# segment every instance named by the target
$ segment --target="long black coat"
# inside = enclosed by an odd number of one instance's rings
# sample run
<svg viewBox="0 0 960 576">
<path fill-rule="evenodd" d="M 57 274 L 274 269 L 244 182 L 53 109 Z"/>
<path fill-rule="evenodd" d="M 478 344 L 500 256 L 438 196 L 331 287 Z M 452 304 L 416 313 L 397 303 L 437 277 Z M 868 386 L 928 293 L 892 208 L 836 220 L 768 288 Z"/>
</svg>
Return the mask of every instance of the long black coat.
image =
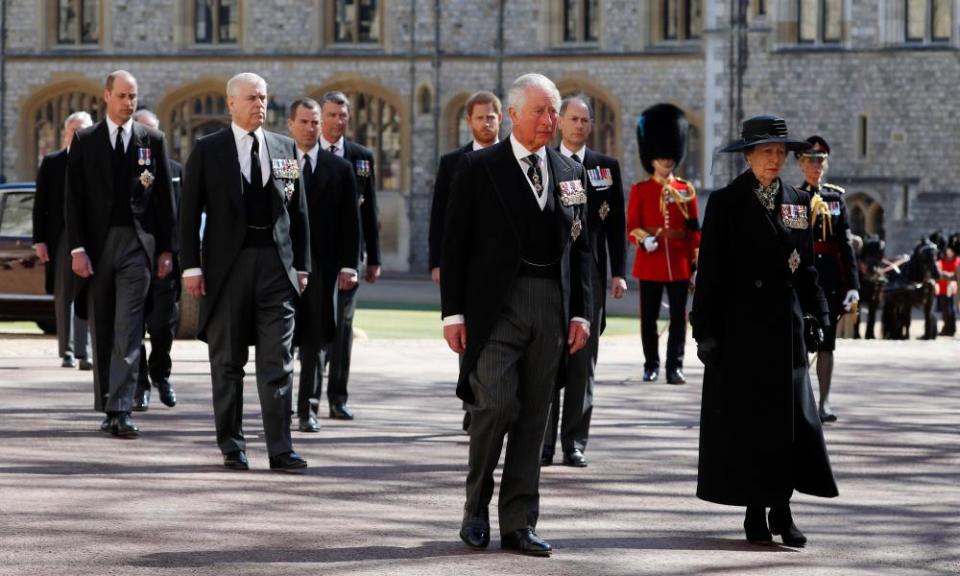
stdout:
<svg viewBox="0 0 960 576">
<path fill-rule="evenodd" d="M 526 178 L 514 155 L 509 138 L 493 146 L 465 155 L 455 176 L 446 213 L 441 261 L 441 305 L 443 318 L 463 313 L 467 332 L 467 346 L 461 362 L 457 396 L 469 403 L 475 402 L 468 379 L 476 364 L 480 353 L 488 340 L 521 267 L 521 231 L 524 226 L 522 204 L 530 193 Z M 560 260 L 562 293 L 564 305 L 564 327 L 572 316 L 592 320 L 590 265 L 590 252 L 583 204 L 564 206 L 560 200 L 560 183 L 575 180 L 585 183 L 585 174 L 581 165 L 562 156 L 551 148 L 547 148 L 550 192 L 555 196 L 558 217 L 557 233 L 563 246 L 563 255 Z M 581 219 L 583 230 L 574 241 L 572 231 L 575 219 Z"/>
<path fill-rule="evenodd" d="M 431 269 L 439 267 L 442 249 L 444 223 L 447 205 L 449 201 L 450 190 L 456 169 L 464 155 L 472 151 L 475 142 L 471 141 L 467 144 L 441 156 L 435 180 L 431 209 L 429 231 L 429 265 Z"/>
<path fill-rule="evenodd" d="M 367 266 L 381 266 L 380 230 L 379 213 L 376 192 L 376 178 L 374 154 L 371 150 L 355 142 L 344 139 L 344 154 L 343 158 L 353 165 L 356 181 L 361 222 L 362 248 L 361 256 L 365 256 Z"/>
<path fill-rule="evenodd" d="M 50 259 L 45 265 L 45 285 L 47 293 L 52 294 L 54 290 L 54 284 L 58 243 L 65 228 L 64 208 L 65 202 L 65 188 L 68 153 L 66 148 L 47 155 L 43 158 L 38 170 L 33 211 L 33 244 L 45 243 L 47 247 Z"/>
<path fill-rule="evenodd" d="M 232 129 L 228 127 L 197 140 L 186 164 L 180 211 L 180 259 L 182 269 L 202 268 L 207 292 L 200 304 L 199 338 L 205 341 L 207 324 L 234 262 L 242 249 L 247 229 L 247 217 L 242 194 L 242 179 L 236 142 Z M 274 223 L 273 237 L 278 253 L 291 285 L 299 295 L 298 271 L 312 271 L 310 234 L 306 202 L 301 199 L 302 177 L 294 179 L 294 191 L 288 198 L 282 181 L 271 173 L 267 185 L 271 193 Z M 293 139 L 264 130 L 264 141 L 269 160 L 297 160 Z M 199 232 L 202 213 L 206 213 L 206 225 L 201 249 Z"/>
<path fill-rule="evenodd" d="M 720 363 L 705 369 L 702 399 L 698 498 L 728 505 L 771 505 L 784 503 L 793 490 L 829 498 L 837 494 L 811 389 L 802 334 L 804 311 L 826 324 L 827 306 L 818 282 L 809 227 L 809 211 L 791 207 L 809 207 L 810 195 L 782 183 L 775 211 L 770 216 L 753 193 L 757 181 L 749 171 L 710 196 L 705 215 L 691 322 L 697 342 L 712 338 L 719 343 Z"/>
</svg>

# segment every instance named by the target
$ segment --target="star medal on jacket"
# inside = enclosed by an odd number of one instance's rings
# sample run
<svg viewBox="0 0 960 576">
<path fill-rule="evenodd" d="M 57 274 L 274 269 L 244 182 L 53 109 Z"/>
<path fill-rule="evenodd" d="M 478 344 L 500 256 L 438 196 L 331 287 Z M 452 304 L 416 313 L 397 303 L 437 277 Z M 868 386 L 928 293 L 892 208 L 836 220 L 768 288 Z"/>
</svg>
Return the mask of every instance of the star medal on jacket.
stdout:
<svg viewBox="0 0 960 576">
<path fill-rule="evenodd" d="M 582 230 L 582 223 L 579 217 L 575 217 L 572 223 L 571 230 L 571 236 L 573 241 L 575 242 L 579 236 Z"/>
<path fill-rule="evenodd" d="M 583 183 L 579 180 L 559 181 L 560 193 L 560 198 L 562 205 L 567 207 L 575 205 L 586 204 L 587 198 L 584 190 Z"/>
<path fill-rule="evenodd" d="M 613 185 L 612 171 L 608 168 L 604 168 L 598 166 L 598 167 L 586 170 L 592 186 L 597 189 L 604 189 Z"/>
<path fill-rule="evenodd" d="M 139 177 L 139 181 L 143 188 L 148 188 L 151 186 L 155 179 L 154 175 L 147 169 L 145 168 Z"/>
<path fill-rule="evenodd" d="M 610 207 L 607 201 L 603 201 L 601 205 L 598 210 L 599 216 L 601 221 L 605 221 L 606 217 L 608 216 L 610 211 Z"/>
<path fill-rule="evenodd" d="M 808 207 L 805 205 L 789 204 L 781 204 L 781 220 L 787 228 L 805 230 L 809 227 L 808 212 Z"/>
<path fill-rule="evenodd" d="M 370 177 L 371 173 L 371 164 L 369 160 L 355 160 L 355 167 L 356 175 L 362 178 L 366 178 Z"/>
<path fill-rule="evenodd" d="M 791 273 L 795 273 L 799 267 L 801 260 L 798 250 L 794 249 L 791 254 L 788 260 L 788 265 L 791 271 Z"/>
<path fill-rule="evenodd" d="M 150 166 L 152 163 L 152 150 L 148 147 L 137 147 L 137 154 L 138 158 L 137 162 L 139 166 Z"/>
<path fill-rule="evenodd" d="M 295 189 L 295 181 L 300 177 L 300 171 L 298 163 L 295 159 L 271 159 L 273 176 L 283 182 L 284 193 L 288 202 L 290 200 Z"/>
</svg>

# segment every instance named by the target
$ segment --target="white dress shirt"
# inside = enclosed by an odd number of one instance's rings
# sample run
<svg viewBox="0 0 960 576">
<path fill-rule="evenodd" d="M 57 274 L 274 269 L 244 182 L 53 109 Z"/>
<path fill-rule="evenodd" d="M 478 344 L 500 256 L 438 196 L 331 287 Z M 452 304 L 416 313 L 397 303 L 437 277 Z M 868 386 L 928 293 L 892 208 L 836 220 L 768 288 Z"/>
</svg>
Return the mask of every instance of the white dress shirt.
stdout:
<svg viewBox="0 0 960 576">
<path fill-rule="evenodd" d="M 298 163 L 302 171 L 305 164 L 305 158 L 309 156 L 313 173 L 317 172 L 317 158 L 320 151 L 320 144 L 316 143 L 310 150 L 304 152 L 298 145 L 296 150 Z M 351 268 L 345 267 L 340 270 L 341 273 L 346 272 L 354 276 L 354 281 L 358 276 L 358 270 Z"/>
<path fill-rule="evenodd" d="M 128 151 L 132 136 L 132 132 L 133 120 L 131 116 L 122 126 L 123 130 L 122 141 L 123 139 L 124 152 Z M 110 148 L 114 150 L 118 128 L 122 127 L 114 122 L 107 116 L 106 121 L 108 129 L 109 139 Z M 81 246 L 71 250 L 69 254 L 85 253 L 85 247 Z"/>
<path fill-rule="evenodd" d="M 570 158 L 575 153 L 579 159 L 581 165 L 584 161 L 586 150 L 586 145 L 582 146 L 579 150 L 573 151 L 567 148 L 562 142 L 560 146 L 560 151 L 563 156 Z"/>
<path fill-rule="evenodd" d="M 336 143 L 328 142 L 321 134 L 320 141 L 320 147 L 325 151 L 330 152 L 330 146 L 335 144 L 336 149 L 333 153 L 342 158 L 344 157 L 344 138 L 342 135 Z"/>
<path fill-rule="evenodd" d="M 472 151 L 476 151 L 481 150 L 487 147 L 482 145 L 475 140 L 473 140 L 472 145 Z M 493 143 L 488 146 L 492 146 L 498 143 L 499 143 L 499 139 L 497 137 Z"/>
<path fill-rule="evenodd" d="M 231 123 L 231 128 L 233 132 L 236 144 L 241 172 L 244 178 L 249 182 L 250 178 L 251 154 L 253 140 L 248 131 L 240 127 L 234 123 Z M 266 146 L 262 127 L 258 127 L 254 132 L 259 143 L 259 156 L 260 160 L 262 181 L 261 185 L 266 186 L 270 176 L 270 163 L 269 152 Z"/>
</svg>

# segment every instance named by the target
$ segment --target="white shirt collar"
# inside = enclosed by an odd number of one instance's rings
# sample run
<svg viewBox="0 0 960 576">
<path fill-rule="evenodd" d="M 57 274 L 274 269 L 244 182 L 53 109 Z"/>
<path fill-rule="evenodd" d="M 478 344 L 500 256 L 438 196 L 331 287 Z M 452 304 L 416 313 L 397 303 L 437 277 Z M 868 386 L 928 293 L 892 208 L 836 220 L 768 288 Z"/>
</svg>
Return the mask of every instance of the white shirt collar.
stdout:
<svg viewBox="0 0 960 576">
<path fill-rule="evenodd" d="M 321 134 L 320 141 L 320 145 L 325 151 L 329 151 L 330 145 L 335 145 L 337 148 L 336 154 L 342 157 L 345 150 L 344 147 L 344 138 L 345 137 L 341 136 L 336 143 L 328 142 Z"/>
<path fill-rule="evenodd" d="M 521 161 L 534 152 L 528 150 L 511 135 L 510 140 L 513 152 L 517 160 Z M 542 147 L 535 153 L 540 159 L 540 167 L 546 167 L 546 157 L 547 159 L 546 147 Z"/>
<path fill-rule="evenodd" d="M 107 115 L 106 119 L 111 147 L 114 145 L 116 137 L 117 131 L 120 126 L 114 122 Z M 131 117 L 122 125 L 124 137 L 124 145 L 126 146 L 132 134 L 133 119 Z"/>
<path fill-rule="evenodd" d="M 304 155 L 305 156 L 309 156 L 311 161 L 312 165 L 315 169 L 316 165 L 317 156 L 321 147 L 319 142 L 312 147 L 312 148 L 305 152 L 302 151 L 298 145 L 296 148 L 298 162 L 302 165 Z"/>
<path fill-rule="evenodd" d="M 485 148 L 485 146 L 480 145 L 476 140 L 472 140 L 472 150 L 475 151 Z M 498 138 L 489 146 L 492 146 L 500 142 Z"/>
<path fill-rule="evenodd" d="M 251 132 L 242 128 L 235 123 L 231 121 L 231 128 L 235 137 L 237 144 L 238 144 Z M 262 145 L 264 138 L 262 127 L 259 127 L 253 131 Z"/>
<path fill-rule="evenodd" d="M 580 160 L 581 164 L 584 161 L 586 149 L 586 145 L 582 146 L 579 150 L 573 151 L 568 148 L 561 141 L 560 150 L 561 154 L 569 158 L 574 154 L 576 154 Z"/>
</svg>

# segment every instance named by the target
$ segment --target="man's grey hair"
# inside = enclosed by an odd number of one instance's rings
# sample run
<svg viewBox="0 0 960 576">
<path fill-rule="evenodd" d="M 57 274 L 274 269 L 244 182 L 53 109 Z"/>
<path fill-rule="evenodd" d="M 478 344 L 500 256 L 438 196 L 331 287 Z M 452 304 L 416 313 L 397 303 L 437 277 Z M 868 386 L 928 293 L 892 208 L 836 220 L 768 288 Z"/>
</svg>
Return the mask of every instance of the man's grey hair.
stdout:
<svg viewBox="0 0 960 576">
<path fill-rule="evenodd" d="M 593 111 L 589 101 L 589 98 L 581 94 L 576 94 L 578 95 L 569 96 L 563 99 L 559 109 L 559 115 L 563 116 L 570 103 L 575 102 L 579 102 L 586 108 L 588 117 L 591 119 L 593 118 Z"/>
<path fill-rule="evenodd" d="M 561 103 L 561 98 L 558 90 L 555 84 L 548 78 L 542 74 L 534 73 L 528 73 L 517 78 L 511 86 L 508 93 L 508 98 L 509 106 L 515 109 L 518 113 L 523 109 L 526 99 L 528 91 L 532 88 L 538 88 L 548 92 L 555 107 L 559 110 Z"/>
<path fill-rule="evenodd" d="M 159 119 L 157 115 L 152 111 L 148 109 L 144 108 L 138 110 L 134 112 L 133 117 L 134 121 L 141 122 L 145 118 L 150 120 L 153 125 L 159 126 Z"/>
<path fill-rule="evenodd" d="M 93 122 L 91 115 L 86 111 L 76 111 L 67 116 L 63 123 L 64 128 L 68 127 L 71 123 L 79 121 L 82 123 L 81 128 L 91 126 Z"/>
<path fill-rule="evenodd" d="M 226 84 L 226 92 L 228 97 L 233 97 L 237 96 L 238 89 L 241 84 L 252 84 L 258 86 L 262 86 L 266 93 L 267 87 L 267 83 L 262 77 L 256 74 L 247 72 L 243 72 L 232 77 Z"/>
<path fill-rule="evenodd" d="M 328 101 L 341 106 L 345 106 L 349 109 L 349 100 L 345 93 L 341 91 L 328 91 L 320 99 L 319 105 L 322 109 Z"/>
</svg>

